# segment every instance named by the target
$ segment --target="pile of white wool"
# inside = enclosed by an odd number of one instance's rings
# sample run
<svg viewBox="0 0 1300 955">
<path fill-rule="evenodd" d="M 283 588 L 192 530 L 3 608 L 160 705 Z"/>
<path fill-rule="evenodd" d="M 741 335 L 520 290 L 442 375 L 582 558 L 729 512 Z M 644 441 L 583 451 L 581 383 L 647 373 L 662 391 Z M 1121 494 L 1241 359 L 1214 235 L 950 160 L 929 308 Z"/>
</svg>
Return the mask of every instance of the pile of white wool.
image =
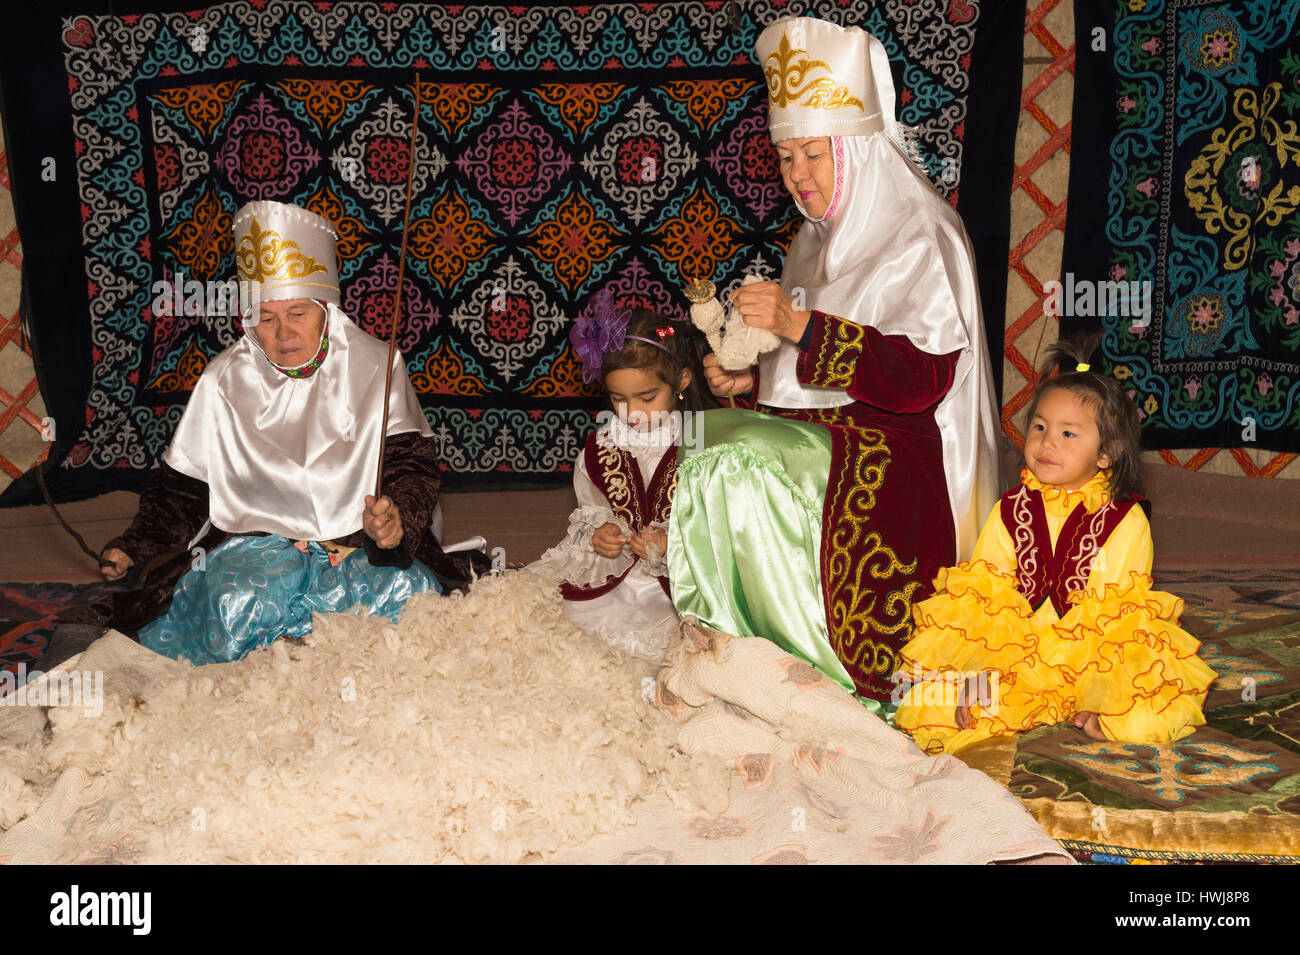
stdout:
<svg viewBox="0 0 1300 955">
<path fill-rule="evenodd" d="M 50 709 L 51 729 L 21 756 L 0 746 L 0 765 L 25 776 L 22 802 L 29 811 L 63 770 L 76 765 L 107 777 L 103 818 L 70 849 L 67 861 L 103 856 L 107 839 L 141 862 L 323 863 L 496 862 L 544 861 L 560 849 L 632 826 L 636 802 L 662 793 L 680 810 L 718 812 L 726 808 L 729 777 L 726 767 L 685 756 L 676 746 L 676 724 L 643 698 L 645 671 L 572 626 L 554 586 L 525 571 L 479 579 L 467 595 L 413 597 L 398 623 L 347 614 L 319 617 L 303 643 L 281 640 L 235 664 L 175 669 L 169 677 L 127 693 L 113 692 L 113 671 L 100 717 L 72 708 Z"/>
</svg>

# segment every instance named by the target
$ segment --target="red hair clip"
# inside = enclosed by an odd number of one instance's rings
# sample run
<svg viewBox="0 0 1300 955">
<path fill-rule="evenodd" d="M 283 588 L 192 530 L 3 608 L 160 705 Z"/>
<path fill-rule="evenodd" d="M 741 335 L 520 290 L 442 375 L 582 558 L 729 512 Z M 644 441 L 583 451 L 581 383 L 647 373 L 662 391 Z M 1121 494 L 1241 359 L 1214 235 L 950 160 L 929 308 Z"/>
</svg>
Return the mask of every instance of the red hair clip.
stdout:
<svg viewBox="0 0 1300 955">
<path fill-rule="evenodd" d="M 665 339 L 666 337 L 675 335 L 674 327 L 668 326 L 667 327 L 657 328 L 655 329 L 656 333 L 661 340 Z"/>
</svg>

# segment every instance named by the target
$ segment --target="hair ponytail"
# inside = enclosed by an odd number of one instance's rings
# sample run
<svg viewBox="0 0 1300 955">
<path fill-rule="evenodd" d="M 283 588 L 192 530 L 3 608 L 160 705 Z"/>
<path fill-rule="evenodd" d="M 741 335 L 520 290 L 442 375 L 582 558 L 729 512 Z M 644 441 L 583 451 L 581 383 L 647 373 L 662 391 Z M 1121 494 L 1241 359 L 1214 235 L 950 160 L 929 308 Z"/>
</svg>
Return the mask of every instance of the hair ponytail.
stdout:
<svg viewBox="0 0 1300 955">
<path fill-rule="evenodd" d="M 1042 395 L 1050 389 L 1061 389 L 1076 395 L 1095 412 L 1100 439 L 1100 450 L 1109 457 L 1109 491 L 1113 501 L 1125 501 L 1140 493 L 1141 430 L 1137 408 L 1116 378 L 1094 371 L 1092 360 L 1097 353 L 1103 337 L 1101 331 L 1087 334 L 1060 338 L 1048 351 L 1048 361 L 1029 407 L 1028 420 L 1032 421 Z"/>
</svg>

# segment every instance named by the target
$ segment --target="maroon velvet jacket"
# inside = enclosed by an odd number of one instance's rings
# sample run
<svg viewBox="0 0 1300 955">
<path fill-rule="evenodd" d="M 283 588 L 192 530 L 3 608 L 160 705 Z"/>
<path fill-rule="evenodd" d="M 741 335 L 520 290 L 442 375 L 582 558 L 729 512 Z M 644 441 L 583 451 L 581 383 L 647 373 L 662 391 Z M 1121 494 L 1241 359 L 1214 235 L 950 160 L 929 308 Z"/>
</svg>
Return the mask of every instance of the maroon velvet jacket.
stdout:
<svg viewBox="0 0 1300 955">
<path fill-rule="evenodd" d="M 677 479 L 678 446 L 670 447 L 663 453 L 647 487 L 643 481 L 640 469 L 632 454 L 615 446 L 603 447 L 598 443 L 598 431 L 589 435 L 584 450 L 587 473 L 596 487 L 604 496 L 614 513 L 634 529 L 644 528 L 654 522 L 667 523 Z M 620 574 L 609 578 L 601 585 L 581 587 L 563 581 L 560 588 L 564 599 L 578 601 L 595 599 L 611 591 L 621 583 L 642 558 L 634 557 L 632 564 Z M 671 599 L 670 583 L 666 577 L 660 575 L 658 579 L 665 594 Z"/>
<path fill-rule="evenodd" d="M 170 604 L 177 581 L 189 570 L 193 559 L 187 545 L 209 517 L 208 484 L 183 474 L 163 463 L 141 496 L 138 513 L 127 531 L 104 547 L 120 549 L 134 560 L 130 581 L 145 573 L 144 587 L 113 594 L 65 620 L 111 627 L 130 633 L 161 615 Z M 471 567 L 483 574 L 491 567 L 484 554 L 447 556 L 429 528 L 441 485 L 436 440 L 413 432 L 388 437 L 384 460 L 384 493 L 399 507 L 403 528 L 403 545 L 438 576 L 444 586 L 459 587 L 469 580 Z M 342 545 L 365 549 L 369 558 L 381 553 L 374 541 L 361 530 L 335 541 Z M 208 552 L 234 536 L 213 526 L 194 544 Z"/>
</svg>

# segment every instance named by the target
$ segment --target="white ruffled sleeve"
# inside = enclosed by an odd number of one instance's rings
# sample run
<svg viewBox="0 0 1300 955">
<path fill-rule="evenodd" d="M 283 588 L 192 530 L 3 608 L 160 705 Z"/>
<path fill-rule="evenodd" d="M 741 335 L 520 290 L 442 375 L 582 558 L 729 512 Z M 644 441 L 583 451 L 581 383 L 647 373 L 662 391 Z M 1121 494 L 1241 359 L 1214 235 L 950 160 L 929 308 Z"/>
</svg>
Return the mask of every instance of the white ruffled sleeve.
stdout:
<svg viewBox="0 0 1300 955">
<path fill-rule="evenodd" d="M 591 480 L 586 470 L 584 454 L 580 452 L 574 466 L 574 486 L 578 507 L 570 514 L 568 532 L 565 538 L 527 568 L 557 582 L 588 587 L 601 585 L 609 578 L 623 573 L 634 561 L 630 547 L 626 546 L 617 558 L 604 558 L 596 553 L 591 544 L 594 532 L 606 523 L 615 523 L 623 534 L 629 535 L 633 532 L 622 519 L 615 515 L 604 496 Z"/>
</svg>

